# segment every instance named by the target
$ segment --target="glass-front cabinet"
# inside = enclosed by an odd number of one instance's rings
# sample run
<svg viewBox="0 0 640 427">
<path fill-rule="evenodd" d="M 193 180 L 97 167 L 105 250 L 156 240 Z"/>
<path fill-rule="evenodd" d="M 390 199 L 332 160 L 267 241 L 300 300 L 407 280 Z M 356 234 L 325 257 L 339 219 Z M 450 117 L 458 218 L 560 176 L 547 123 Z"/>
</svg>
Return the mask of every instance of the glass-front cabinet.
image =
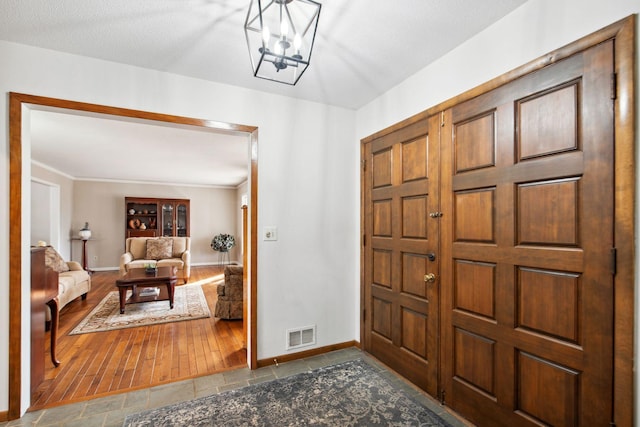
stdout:
<svg viewBox="0 0 640 427">
<path fill-rule="evenodd" d="M 162 204 L 162 236 L 189 236 L 189 200 L 181 200 L 173 201 L 165 200 Z"/>
<path fill-rule="evenodd" d="M 169 236 L 189 236 L 189 209 L 190 201 L 187 199 L 167 199 L 151 198 L 125 197 L 125 237 L 146 237 Z"/>
</svg>

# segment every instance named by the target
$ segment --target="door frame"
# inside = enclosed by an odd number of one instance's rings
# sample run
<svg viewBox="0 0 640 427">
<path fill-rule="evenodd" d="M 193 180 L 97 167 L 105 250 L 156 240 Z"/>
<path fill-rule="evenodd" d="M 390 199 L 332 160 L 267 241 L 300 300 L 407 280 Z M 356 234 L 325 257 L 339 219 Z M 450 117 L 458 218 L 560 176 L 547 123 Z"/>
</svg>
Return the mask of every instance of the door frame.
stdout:
<svg viewBox="0 0 640 427">
<path fill-rule="evenodd" d="M 487 92 L 605 41 L 615 39 L 615 55 L 614 64 L 616 76 L 615 86 L 614 149 L 614 180 L 615 184 L 614 205 L 614 246 L 616 250 L 614 285 L 614 305 L 613 378 L 614 382 L 613 397 L 613 420 L 619 425 L 633 425 L 635 400 L 634 389 L 634 351 L 635 277 L 636 268 L 635 249 L 636 226 L 635 221 L 636 181 L 636 106 L 635 85 L 636 65 L 635 48 L 636 18 L 634 14 L 598 31 L 531 61 L 517 68 L 365 138 L 361 139 L 361 160 L 364 160 L 365 145 L 376 139 L 434 115 L 439 114 L 458 104 Z M 361 318 L 364 319 L 365 295 L 364 247 L 365 223 L 364 173 L 361 169 L 361 225 L 360 302 Z M 365 329 L 363 320 L 360 326 L 360 341 L 364 343 Z"/>
<path fill-rule="evenodd" d="M 27 182 L 23 182 L 23 162 L 25 158 L 23 151 L 22 132 L 26 125 L 23 121 L 23 110 L 32 106 L 43 108 L 59 108 L 84 112 L 163 122 L 172 124 L 196 126 L 215 130 L 245 133 L 249 136 L 250 165 L 249 242 L 249 289 L 248 302 L 249 306 L 248 329 L 248 363 L 250 369 L 257 369 L 257 226 L 258 204 L 258 127 L 236 124 L 115 107 L 11 92 L 9 96 L 9 178 L 10 188 L 9 207 L 10 211 L 9 224 L 9 391 L 8 411 L 7 415 L 9 420 L 20 418 L 21 414 L 23 388 L 22 379 L 23 360 L 22 355 L 22 313 L 24 309 L 22 304 L 23 278 L 22 270 L 23 258 L 23 248 L 29 248 L 29 242 L 23 242 L 22 192 Z"/>
</svg>

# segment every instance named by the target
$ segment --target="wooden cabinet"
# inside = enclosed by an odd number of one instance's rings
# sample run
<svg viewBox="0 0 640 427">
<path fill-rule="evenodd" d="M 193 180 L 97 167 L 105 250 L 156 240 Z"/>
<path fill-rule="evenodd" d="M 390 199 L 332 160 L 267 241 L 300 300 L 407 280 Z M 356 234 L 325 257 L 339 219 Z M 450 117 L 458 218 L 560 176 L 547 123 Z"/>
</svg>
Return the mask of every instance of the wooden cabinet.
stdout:
<svg viewBox="0 0 640 427">
<path fill-rule="evenodd" d="M 189 200 L 163 200 L 160 207 L 162 236 L 189 236 Z"/>
<path fill-rule="evenodd" d="M 45 260 L 45 250 L 42 246 L 37 248 L 31 248 L 31 393 L 35 392 L 37 388 L 44 379 L 44 358 L 45 316 L 45 302 L 44 290 L 46 281 Z"/>
<path fill-rule="evenodd" d="M 172 199 L 150 198 L 125 197 L 125 238 L 130 237 L 184 236 L 189 236 L 189 207 L 190 201 L 187 199 Z"/>
<path fill-rule="evenodd" d="M 52 280 L 52 271 L 45 266 L 45 247 L 31 247 L 31 290 L 30 294 L 31 306 L 31 391 L 32 395 L 44 380 L 45 321 L 46 317 L 45 305 L 49 305 L 51 309 L 51 359 L 56 367 L 60 364 L 55 355 L 55 346 L 57 337 L 58 317 L 57 297 L 58 291 L 58 280 Z"/>
</svg>

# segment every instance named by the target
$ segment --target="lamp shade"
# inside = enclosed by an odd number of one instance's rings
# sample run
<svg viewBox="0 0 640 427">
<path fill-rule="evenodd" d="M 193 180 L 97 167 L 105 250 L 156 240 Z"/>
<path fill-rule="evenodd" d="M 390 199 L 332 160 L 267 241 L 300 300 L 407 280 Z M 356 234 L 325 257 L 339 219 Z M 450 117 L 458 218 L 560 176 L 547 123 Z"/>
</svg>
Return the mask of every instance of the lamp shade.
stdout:
<svg viewBox="0 0 640 427">
<path fill-rule="evenodd" d="M 88 222 L 85 222 L 85 224 L 83 228 L 79 231 L 79 236 L 82 240 L 86 240 L 90 239 L 91 235 L 91 231 L 89 228 Z"/>
<path fill-rule="evenodd" d="M 251 0 L 245 24 L 245 33 L 249 50 L 254 76 L 291 85 L 295 85 L 309 65 L 315 37 L 321 6 L 318 2 L 310 0 Z"/>
</svg>

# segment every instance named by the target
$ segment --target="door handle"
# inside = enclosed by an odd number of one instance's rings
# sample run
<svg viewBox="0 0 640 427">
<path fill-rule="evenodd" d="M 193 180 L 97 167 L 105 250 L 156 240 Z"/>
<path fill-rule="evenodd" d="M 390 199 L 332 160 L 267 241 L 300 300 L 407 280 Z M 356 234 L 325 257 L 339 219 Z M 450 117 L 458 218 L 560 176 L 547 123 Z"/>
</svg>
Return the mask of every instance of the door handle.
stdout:
<svg viewBox="0 0 640 427">
<path fill-rule="evenodd" d="M 424 276 L 424 281 L 427 282 L 432 283 L 435 281 L 436 277 L 437 276 L 433 273 L 429 273 Z"/>
</svg>

